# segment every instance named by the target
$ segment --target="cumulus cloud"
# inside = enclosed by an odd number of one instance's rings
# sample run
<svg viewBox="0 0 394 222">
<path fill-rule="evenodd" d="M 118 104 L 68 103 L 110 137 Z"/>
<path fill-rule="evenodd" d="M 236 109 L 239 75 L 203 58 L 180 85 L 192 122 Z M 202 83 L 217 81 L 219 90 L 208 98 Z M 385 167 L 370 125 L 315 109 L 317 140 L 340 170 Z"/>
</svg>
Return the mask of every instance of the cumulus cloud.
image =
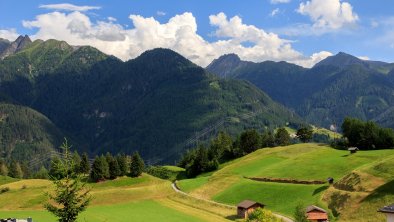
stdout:
<svg viewBox="0 0 394 222">
<path fill-rule="evenodd" d="M 39 15 L 33 21 L 23 21 L 23 25 L 28 28 L 33 28 L 38 30 L 31 38 L 36 39 L 57 39 L 66 41 L 73 45 L 90 45 L 108 54 L 115 55 L 123 60 L 127 60 L 138 56 L 143 52 L 147 50 L 160 47 L 174 50 L 201 66 L 206 66 L 214 59 L 224 54 L 235 53 L 245 60 L 258 62 L 266 60 L 281 61 L 286 61 L 309 67 L 324 57 L 325 53 L 318 53 L 308 57 L 293 49 L 290 41 L 280 38 L 277 34 L 267 32 L 252 25 L 244 24 L 239 15 L 229 18 L 223 13 L 209 16 L 210 24 L 215 30 L 213 34 L 218 40 L 209 42 L 197 33 L 197 24 L 194 16 L 188 12 L 170 18 L 167 23 L 161 23 L 152 17 L 145 17 L 138 15 L 129 15 L 133 28 L 126 28 L 122 25 L 116 24 L 114 19 L 94 22 L 84 13 L 77 11 L 71 13 L 55 12 Z"/>
<path fill-rule="evenodd" d="M 353 13 L 353 8 L 350 3 L 346 2 L 341 2 L 341 0 L 313 0 L 309 1 L 300 3 L 299 7 L 297 10 L 297 12 L 303 15 L 309 16 L 313 23 L 313 27 L 319 29 L 325 29 L 334 30 L 339 29 L 345 26 L 355 24 L 358 20 L 358 16 L 354 11 Z"/>
<path fill-rule="evenodd" d="M 83 11 L 96 10 L 102 8 L 98 6 L 79 6 L 67 3 L 62 3 L 60 4 L 52 4 L 40 5 L 39 8 L 41 8 L 53 10 L 70 11 Z"/>
<path fill-rule="evenodd" d="M 286 3 L 288 3 L 292 0 L 270 0 L 271 4 Z"/>
<path fill-rule="evenodd" d="M 14 41 L 19 35 L 15 29 L 5 29 L 1 30 L 0 28 L 0 38 L 6 39 L 10 41 Z"/>
</svg>

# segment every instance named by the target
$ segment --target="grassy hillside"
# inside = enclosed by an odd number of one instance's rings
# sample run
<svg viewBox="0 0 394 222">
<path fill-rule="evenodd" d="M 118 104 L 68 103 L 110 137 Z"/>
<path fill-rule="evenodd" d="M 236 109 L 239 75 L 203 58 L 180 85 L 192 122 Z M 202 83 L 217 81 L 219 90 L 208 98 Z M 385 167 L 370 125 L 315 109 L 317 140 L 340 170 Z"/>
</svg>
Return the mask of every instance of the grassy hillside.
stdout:
<svg viewBox="0 0 394 222">
<path fill-rule="evenodd" d="M 282 147 L 262 149 L 246 156 L 221 166 L 221 169 L 208 176 L 179 181 L 178 186 L 194 196 L 212 199 L 222 203 L 235 204 L 245 199 L 250 199 L 267 204 L 268 209 L 291 216 L 297 203 L 301 201 L 308 205 L 313 204 L 321 206 L 327 209 L 335 210 L 332 203 L 338 197 L 332 195 L 334 187 L 330 187 L 326 184 L 316 185 L 292 184 L 254 181 L 243 177 L 257 177 L 280 178 L 303 180 L 321 180 L 325 181 L 327 177 L 332 177 L 340 184 L 347 180 L 350 174 L 355 171 L 371 179 L 366 181 L 377 181 L 368 184 L 369 188 L 364 190 L 366 196 L 371 195 L 375 192 L 384 193 L 379 199 L 374 206 L 384 205 L 384 200 L 394 193 L 394 187 L 389 187 L 391 181 L 394 176 L 393 172 L 389 170 L 394 164 L 394 150 L 363 151 L 350 155 L 348 151 L 336 150 L 324 145 L 309 143 L 311 144 L 299 144 Z M 345 209 L 356 209 L 360 206 L 354 202 L 349 202 L 352 206 L 346 205 Z M 365 200 L 363 204 L 371 208 L 372 201 Z M 333 216 L 338 216 L 339 220 L 346 220 L 333 211 Z M 376 216 L 376 208 L 371 214 Z M 337 208 L 338 213 L 343 208 Z"/>
<path fill-rule="evenodd" d="M 115 180 L 103 182 L 96 184 L 90 184 L 92 189 L 91 193 L 93 198 L 92 202 L 87 211 L 81 214 L 78 221 L 85 221 L 89 222 L 98 221 L 163 221 L 176 222 L 186 221 L 201 222 L 205 221 L 214 222 L 228 221 L 224 218 L 235 212 L 227 212 L 205 204 L 197 204 L 182 197 L 177 197 L 177 194 L 172 189 L 169 181 L 161 180 L 144 174 L 141 178 L 119 178 Z M 45 222 L 51 222 L 55 220 L 53 216 L 43 209 L 43 204 L 47 197 L 43 194 L 52 189 L 52 183 L 47 180 L 23 180 L 15 182 L 9 181 L 7 183 L 0 186 L 0 188 L 8 187 L 11 190 L 0 195 L 0 218 L 13 217 L 22 218 L 33 217 L 34 221 Z M 209 207 L 213 212 L 207 211 Z"/>
</svg>

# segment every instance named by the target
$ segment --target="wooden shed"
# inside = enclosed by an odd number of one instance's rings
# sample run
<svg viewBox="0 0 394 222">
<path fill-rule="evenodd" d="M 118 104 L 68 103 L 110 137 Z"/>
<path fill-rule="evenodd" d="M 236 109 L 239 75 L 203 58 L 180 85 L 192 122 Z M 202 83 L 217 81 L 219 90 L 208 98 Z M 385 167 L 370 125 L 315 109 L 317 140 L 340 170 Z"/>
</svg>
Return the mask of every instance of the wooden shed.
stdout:
<svg viewBox="0 0 394 222">
<path fill-rule="evenodd" d="M 328 222 L 328 216 L 327 212 L 323 209 L 313 205 L 306 207 L 306 212 L 307 218 L 309 221 L 316 222 Z"/>
<path fill-rule="evenodd" d="M 359 149 L 356 147 L 350 147 L 349 146 L 348 151 L 350 151 L 351 154 L 356 153 Z"/>
<path fill-rule="evenodd" d="M 251 213 L 256 209 L 260 207 L 260 208 L 264 208 L 265 205 L 254 201 L 249 200 L 245 200 L 241 202 L 237 205 L 237 215 L 242 218 L 246 219 L 250 213 Z"/>
<path fill-rule="evenodd" d="M 394 222 L 394 204 L 387 206 L 385 206 L 382 208 L 377 211 L 385 214 L 386 214 L 387 220 L 387 222 Z"/>
</svg>

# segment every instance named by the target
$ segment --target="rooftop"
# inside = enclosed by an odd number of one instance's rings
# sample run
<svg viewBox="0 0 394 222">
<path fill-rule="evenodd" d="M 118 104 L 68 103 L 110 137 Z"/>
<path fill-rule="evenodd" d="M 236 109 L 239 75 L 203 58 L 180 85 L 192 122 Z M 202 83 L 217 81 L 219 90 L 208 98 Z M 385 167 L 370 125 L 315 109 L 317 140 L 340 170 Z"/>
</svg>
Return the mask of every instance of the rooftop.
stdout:
<svg viewBox="0 0 394 222">
<path fill-rule="evenodd" d="M 385 206 L 377 211 L 380 211 L 378 212 L 389 213 L 394 213 L 394 204 L 387 206 Z"/>
<path fill-rule="evenodd" d="M 245 200 L 241 202 L 236 206 L 238 207 L 245 208 L 249 208 L 256 204 L 263 206 L 265 205 L 254 201 L 249 200 Z"/>
<path fill-rule="evenodd" d="M 306 213 L 310 212 L 314 210 L 321 211 L 319 212 L 327 213 L 326 210 L 323 209 L 314 205 L 310 205 L 312 206 L 308 206 L 306 209 Z"/>
</svg>

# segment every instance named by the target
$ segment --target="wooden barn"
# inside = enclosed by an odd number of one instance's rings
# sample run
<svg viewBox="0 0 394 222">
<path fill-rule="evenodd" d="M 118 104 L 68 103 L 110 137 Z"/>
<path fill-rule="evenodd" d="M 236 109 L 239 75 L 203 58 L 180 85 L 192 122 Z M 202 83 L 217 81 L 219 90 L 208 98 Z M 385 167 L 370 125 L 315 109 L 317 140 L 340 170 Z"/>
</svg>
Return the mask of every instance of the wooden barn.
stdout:
<svg viewBox="0 0 394 222">
<path fill-rule="evenodd" d="M 307 218 L 309 221 L 316 222 L 328 222 L 328 216 L 327 212 L 323 209 L 313 205 L 306 207 L 306 212 Z"/>
<path fill-rule="evenodd" d="M 351 155 L 352 154 L 356 153 L 359 149 L 356 147 L 350 147 L 349 146 L 348 151 L 350 151 Z"/>
<path fill-rule="evenodd" d="M 382 208 L 377 211 L 385 214 L 386 214 L 387 220 L 387 222 L 394 222 L 394 204 L 387 206 L 385 206 Z"/>
<path fill-rule="evenodd" d="M 242 218 L 246 219 L 250 213 L 251 213 L 256 209 L 260 207 L 260 208 L 264 208 L 265 205 L 254 201 L 249 200 L 245 200 L 241 202 L 237 205 L 237 215 Z"/>
</svg>

